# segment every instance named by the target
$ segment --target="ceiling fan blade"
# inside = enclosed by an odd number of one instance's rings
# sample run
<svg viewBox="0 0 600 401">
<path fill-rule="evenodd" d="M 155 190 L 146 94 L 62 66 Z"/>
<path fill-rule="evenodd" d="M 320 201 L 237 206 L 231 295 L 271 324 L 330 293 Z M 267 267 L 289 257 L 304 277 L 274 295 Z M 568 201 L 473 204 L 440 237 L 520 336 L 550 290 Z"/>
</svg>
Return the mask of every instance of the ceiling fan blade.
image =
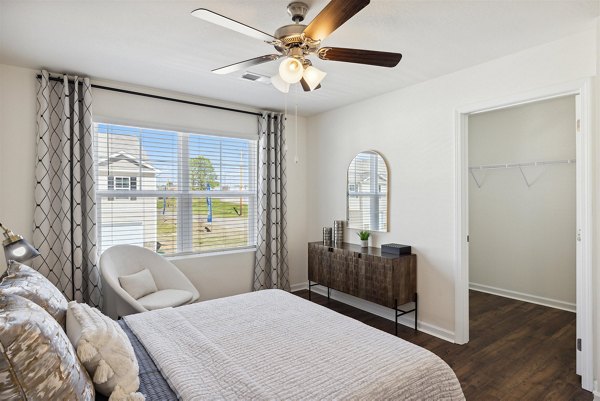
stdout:
<svg viewBox="0 0 600 401">
<path fill-rule="evenodd" d="M 311 92 L 310 87 L 303 77 L 300 81 L 300 83 L 302 87 L 305 92 Z M 314 90 L 320 89 L 321 88 L 321 84 L 317 85 Z"/>
<path fill-rule="evenodd" d="M 206 9 L 200 8 L 191 12 L 191 15 L 201 19 L 223 27 L 237 32 L 260 40 L 269 42 L 275 40 L 276 40 L 273 36 L 249 26 Z"/>
<path fill-rule="evenodd" d="M 304 30 L 304 35 L 312 39 L 320 41 L 324 39 L 370 3 L 370 0 L 331 0 L 325 7 Z"/>
<path fill-rule="evenodd" d="M 398 53 L 345 48 L 325 47 L 318 50 L 318 57 L 323 60 L 328 60 L 364 64 L 386 67 L 394 67 L 398 64 L 402 57 L 402 54 Z"/>
<path fill-rule="evenodd" d="M 220 74 L 227 74 L 244 69 L 267 62 L 276 60 L 283 56 L 279 54 L 272 54 L 270 55 L 266 55 L 236 63 L 226 66 L 212 70 L 213 73 Z"/>
</svg>

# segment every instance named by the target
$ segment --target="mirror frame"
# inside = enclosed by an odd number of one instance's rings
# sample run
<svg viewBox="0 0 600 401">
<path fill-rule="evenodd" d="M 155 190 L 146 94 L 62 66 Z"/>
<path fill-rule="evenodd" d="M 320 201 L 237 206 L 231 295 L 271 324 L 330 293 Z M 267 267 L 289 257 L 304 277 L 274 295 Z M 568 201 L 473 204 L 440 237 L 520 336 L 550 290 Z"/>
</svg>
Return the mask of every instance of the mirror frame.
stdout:
<svg viewBox="0 0 600 401">
<path fill-rule="evenodd" d="M 385 222 L 386 226 L 385 230 L 374 230 L 370 229 L 369 232 L 390 232 L 389 221 L 390 223 L 390 193 L 391 187 L 390 182 L 390 168 L 389 163 L 382 153 L 376 150 L 370 149 L 371 150 L 360 151 L 351 159 L 347 166 L 345 174 L 346 176 L 346 228 L 356 230 L 362 230 L 354 227 L 350 227 L 349 212 L 349 186 L 348 171 L 353 160 L 354 161 L 359 154 L 364 153 L 373 153 L 378 155 L 384 161 L 386 169 L 387 180 L 386 205 L 387 209 Z"/>
</svg>

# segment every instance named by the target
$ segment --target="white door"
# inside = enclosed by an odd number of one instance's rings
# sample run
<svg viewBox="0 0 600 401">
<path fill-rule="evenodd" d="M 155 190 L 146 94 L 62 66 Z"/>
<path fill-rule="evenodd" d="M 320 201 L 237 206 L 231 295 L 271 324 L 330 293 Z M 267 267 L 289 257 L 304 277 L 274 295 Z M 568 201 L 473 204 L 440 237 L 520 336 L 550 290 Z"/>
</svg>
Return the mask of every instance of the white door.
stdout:
<svg viewBox="0 0 600 401">
<path fill-rule="evenodd" d="M 127 223 L 108 225 L 102 225 L 101 232 L 101 253 L 112 246 L 122 244 L 134 245 L 142 247 L 144 246 L 144 228 L 141 222 L 137 223 Z"/>
</svg>

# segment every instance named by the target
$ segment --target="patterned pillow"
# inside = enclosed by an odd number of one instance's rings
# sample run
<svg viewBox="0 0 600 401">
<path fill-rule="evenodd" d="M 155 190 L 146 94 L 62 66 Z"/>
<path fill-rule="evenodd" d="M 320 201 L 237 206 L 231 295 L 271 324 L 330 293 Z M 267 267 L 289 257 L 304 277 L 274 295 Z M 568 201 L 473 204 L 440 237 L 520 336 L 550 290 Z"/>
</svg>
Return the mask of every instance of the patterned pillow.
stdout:
<svg viewBox="0 0 600 401">
<path fill-rule="evenodd" d="M 0 283 L 0 288 L 3 292 L 18 295 L 28 299 L 32 301 L 47 311 L 53 317 L 58 321 L 63 328 L 65 327 L 66 317 L 66 311 L 68 306 L 68 302 L 62 293 L 45 277 L 40 273 L 24 264 L 12 263 L 7 270 L 7 275 Z"/>
<path fill-rule="evenodd" d="M 68 400 L 93 401 L 95 395 L 92 383 L 85 369 L 80 363 L 66 334 L 57 322 L 43 309 L 33 302 L 20 296 L 3 293 L 0 289 L 0 400 Z"/>
</svg>

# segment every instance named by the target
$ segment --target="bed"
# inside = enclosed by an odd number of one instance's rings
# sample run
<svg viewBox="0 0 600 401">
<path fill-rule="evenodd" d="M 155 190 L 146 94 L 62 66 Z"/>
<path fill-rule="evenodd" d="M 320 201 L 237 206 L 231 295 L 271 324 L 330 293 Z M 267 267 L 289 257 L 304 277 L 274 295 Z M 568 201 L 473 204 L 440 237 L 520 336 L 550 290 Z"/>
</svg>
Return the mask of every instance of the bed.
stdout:
<svg viewBox="0 0 600 401">
<path fill-rule="evenodd" d="M 281 290 L 266 290 L 169 309 L 158 310 L 127 316 L 120 323 L 132 341 L 140 367 L 141 392 L 146 395 L 146 400 L 255 399 L 388 399 L 411 400 L 465 400 L 460 385 L 452 369 L 436 355 L 420 347 Z"/>
</svg>

